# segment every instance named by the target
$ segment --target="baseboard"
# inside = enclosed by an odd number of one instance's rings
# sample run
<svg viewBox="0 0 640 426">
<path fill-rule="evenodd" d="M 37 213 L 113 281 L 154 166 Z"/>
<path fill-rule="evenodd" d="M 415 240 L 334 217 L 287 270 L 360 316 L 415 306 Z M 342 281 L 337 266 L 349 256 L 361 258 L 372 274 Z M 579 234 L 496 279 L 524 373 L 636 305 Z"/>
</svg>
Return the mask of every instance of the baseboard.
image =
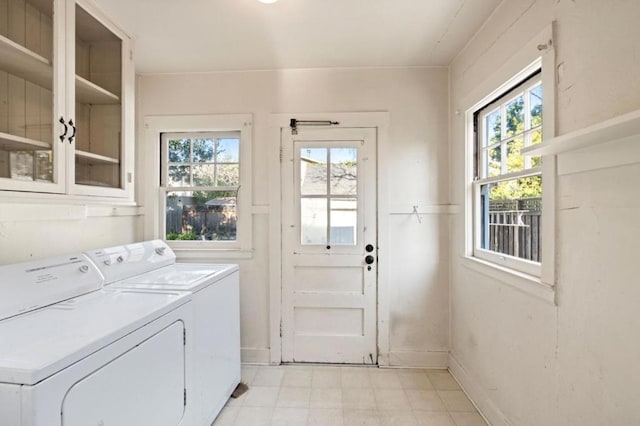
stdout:
<svg viewBox="0 0 640 426">
<path fill-rule="evenodd" d="M 270 353 L 269 349 L 263 348 L 241 348 L 241 362 L 244 364 L 269 364 L 270 358 Z"/>
<path fill-rule="evenodd" d="M 449 359 L 447 351 L 430 351 L 426 352 L 418 351 L 390 351 L 383 359 L 388 362 L 383 363 L 385 366 L 394 367 L 421 368 L 432 369 L 447 369 Z"/>
<path fill-rule="evenodd" d="M 449 354 L 449 370 L 454 377 L 458 382 L 472 402 L 488 424 L 492 426 L 509 426 L 510 424 L 504 415 L 487 395 L 479 384 L 463 366 L 458 362 L 453 354 Z"/>
</svg>

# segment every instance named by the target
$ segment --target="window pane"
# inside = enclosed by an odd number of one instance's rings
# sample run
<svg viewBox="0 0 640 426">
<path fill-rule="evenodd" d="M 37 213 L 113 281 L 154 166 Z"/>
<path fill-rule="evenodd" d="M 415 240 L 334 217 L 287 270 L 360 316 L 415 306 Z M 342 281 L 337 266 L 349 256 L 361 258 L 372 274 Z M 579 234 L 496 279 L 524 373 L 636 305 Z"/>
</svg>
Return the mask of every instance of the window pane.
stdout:
<svg viewBox="0 0 640 426">
<path fill-rule="evenodd" d="M 176 140 L 169 140 L 169 162 L 189 162 L 190 156 L 190 139 L 178 139 Z"/>
<path fill-rule="evenodd" d="M 168 192 L 166 199 L 166 240 L 198 240 L 221 241 L 236 241 L 237 214 L 235 193 L 219 191 L 187 191 L 183 192 Z"/>
<path fill-rule="evenodd" d="M 501 137 L 501 128 L 500 111 L 499 109 L 488 115 L 485 119 L 485 132 L 484 147 L 500 141 Z"/>
<path fill-rule="evenodd" d="M 327 199 L 323 198 L 301 198 L 301 244 L 307 245 L 327 244 Z"/>
<path fill-rule="evenodd" d="M 542 181 L 540 175 L 529 177 L 505 181 L 481 186 L 481 203 L 482 239 L 480 243 L 481 248 L 520 258 L 540 262 L 541 232 Z"/>
<path fill-rule="evenodd" d="M 193 165 L 193 186 L 215 186 L 215 166 L 212 164 L 204 164 L 200 165 Z"/>
<path fill-rule="evenodd" d="M 327 195 L 327 160 L 328 150 L 325 148 L 303 148 L 300 152 L 300 182 L 302 195 Z"/>
<path fill-rule="evenodd" d="M 534 127 L 542 125 L 542 87 L 543 86 L 539 85 L 530 91 L 530 97 L 531 119 L 531 126 Z"/>
<path fill-rule="evenodd" d="M 331 175 L 330 190 L 332 194 L 341 195 L 356 195 L 357 191 L 357 148 L 335 148 L 330 150 L 331 160 Z"/>
<path fill-rule="evenodd" d="M 357 245 L 357 199 L 331 199 L 331 203 L 330 222 L 331 226 L 330 233 L 330 240 L 332 245 Z"/>
<path fill-rule="evenodd" d="M 507 172 L 514 172 L 524 170 L 524 156 L 521 154 L 521 150 L 524 146 L 524 139 L 522 136 L 513 139 L 507 143 Z"/>
<path fill-rule="evenodd" d="M 171 187 L 174 186 L 190 186 L 190 166 L 176 165 L 178 166 L 169 166 L 168 169 L 167 182 L 167 186 Z"/>
<path fill-rule="evenodd" d="M 239 163 L 239 139 L 219 139 L 218 142 L 217 158 L 216 162 L 224 162 Z"/>
<path fill-rule="evenodd" d="M 193 139 L 193 162 L 214 162 L 215 143 L 213 139 Z"/>
<path fill-rule="evenodd" d="M 485 152 L 485 162 L 487 170 L 487 176 L 490 177 L 496 176 L 501 174 L 501 146 L 499 145 L 486 151 Z"/>
<path fill-rule="evenodd" d="M 506 134 L 505 138 L 510 137 L 516 134 L 520 133 L 524 131 L 524 96 L 520 96 L 511 102 L 506 105 Z"/>
<path fill-rule="evenodd" d="M 239 164 L 232 164 L 228 165 L 224 164 L 219 164 L 217 167 L 217 179 L 216 184 L 219 186 L 239 186 Z"/>
</svg>

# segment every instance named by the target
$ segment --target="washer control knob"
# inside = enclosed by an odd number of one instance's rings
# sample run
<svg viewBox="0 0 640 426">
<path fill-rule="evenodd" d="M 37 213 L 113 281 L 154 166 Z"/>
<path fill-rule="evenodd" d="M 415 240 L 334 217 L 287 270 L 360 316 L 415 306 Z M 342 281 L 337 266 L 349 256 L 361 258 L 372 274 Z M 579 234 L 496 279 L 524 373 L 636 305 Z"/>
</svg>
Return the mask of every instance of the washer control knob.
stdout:
<svg viewBox="0 0 640 426">
<path fill-rule="evenodd" d="M 112 263 L 111 259 L 107 259 L 103 262 L 106 266 L 110 266 Z"/>
<path fill-rule="evenodd" d="M 83 264 L 83 265 L 80 266 L 79 271 L 82 273 L 87 273 L 89 270 L 89 266 Z"/>
<path fill-rule="evenodd" d="M 166 248 L 167 247 L 159 247 L 155 249 L 155 251 L 158 255 L 163 256 L 165 254 Z"/>
<path fill-rule="evenodd" d="M 124 261 L 124 257 L 122 256 L 118 256 L 116 260 L 117 260 L 118 263 L 122 263 Z"/>
</svg>

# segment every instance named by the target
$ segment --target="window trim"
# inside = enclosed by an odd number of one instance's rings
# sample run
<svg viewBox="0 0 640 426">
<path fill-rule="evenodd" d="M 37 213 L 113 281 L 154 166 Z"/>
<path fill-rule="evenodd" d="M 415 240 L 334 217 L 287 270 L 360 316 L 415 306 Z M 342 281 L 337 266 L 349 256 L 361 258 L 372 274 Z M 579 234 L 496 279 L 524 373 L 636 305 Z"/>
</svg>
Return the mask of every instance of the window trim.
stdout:
<svg viewBox="0 0 640 426">
<path fill-rule="evenodd" d="M 150 207 L 145 216 L 145 239 L 164 238 L 165 222 L 164 218 L 166 202 L 164 198 L 167 191 L 161 184 L 162 163 L 161 138 L 162 134 L 177 133 L 208 133 L 240 132 L 240 180 L 237 201 L 237 226 L 236 241 L 167 241 L 167 243 L 179 256 L 196 259 L 207 258 L 211 256 L 223 258 L 248 258 L 252 256 L 253 229 L 252 192 L 252 114 L 216 114 L 214 115 L 165 116 L 150 116 L 145 118 L 145 135 L 146 145 L 143 157 L 146 164 L 144 204 Z"/>
<path fill-rule="evenodd" d="M 501 276 L 498 281 L 534 295 L 541 291 L 550 291 L 554 295 L 544 298 L 550 300 L 555 299 L 555 239 L 556 157 L 553 155 L 543 156 L 542 175 L 545 186 L 543 193 L 542 242 L 541 264 L 539 275 L 521 272 L 508 266 L 498 258 L 487 261 L 473 254 L 475 217 L 473 213 L 474 200 L 473 187 L 475 153 L 474 112 L 506 93 L 528 77 L 537 69 L 542 69 L 542 82 L 544 105 L 543 135 L 548 139 L 555 136 L 555 107 L 556 97 L 554 33 L 554 25 L 551 23 L 490 75 L 461 101 L 465 111 L 465 196 L 464 200 L 465 226 L 465 243 L 462 255 L 463 264 L 488 276 Z M 528 285 L 518 285 L 524 276 Z"/>
</svg>

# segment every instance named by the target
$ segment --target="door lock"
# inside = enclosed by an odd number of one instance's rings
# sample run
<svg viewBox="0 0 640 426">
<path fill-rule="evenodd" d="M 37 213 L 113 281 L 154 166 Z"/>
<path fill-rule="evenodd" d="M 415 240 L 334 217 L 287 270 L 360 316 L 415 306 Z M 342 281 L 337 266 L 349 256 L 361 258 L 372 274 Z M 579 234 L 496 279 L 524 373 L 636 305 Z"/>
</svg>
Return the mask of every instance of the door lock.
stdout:
<svg viewBox="0 0 640 426">
<path fill-rule="evenodd" d="M 374 263 L 375 259 L 374 256 L 370 255 L 367 255 L 365 258 L 365 263 L 369 265 L 373 263 Z"/>
<path fill-rule="evenodd" d="M 374 248 L 375 247 L 371 244 L 367 244 L 365 247 L 366 252 L 370 253 L 373 252 Z"/>
</svg>

